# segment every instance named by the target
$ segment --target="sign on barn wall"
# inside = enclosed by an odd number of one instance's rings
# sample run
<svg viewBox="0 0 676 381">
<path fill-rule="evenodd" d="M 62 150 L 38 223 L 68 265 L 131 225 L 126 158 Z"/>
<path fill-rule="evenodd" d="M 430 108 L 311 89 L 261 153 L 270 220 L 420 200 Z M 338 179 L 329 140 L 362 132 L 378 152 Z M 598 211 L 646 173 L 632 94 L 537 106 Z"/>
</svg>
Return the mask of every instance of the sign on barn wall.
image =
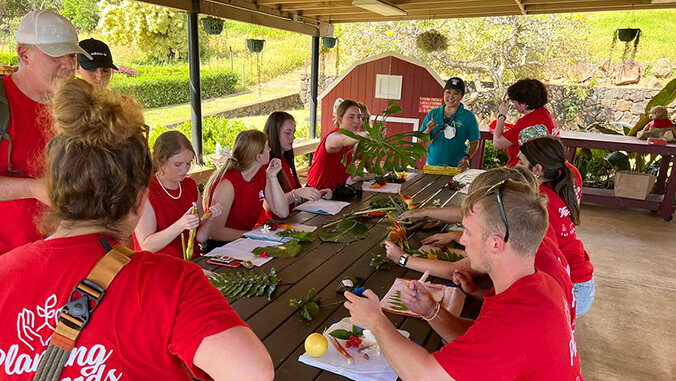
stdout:
<svg viewBox="0 0 676 381">
<path fill-rule="evenodd" d="M 425 97 L 420 97 L 419 100 L 419 113 L 424 114 L 426 114 L 433 109 L 440 107 L 443 103 L 443 101 L 441 98 Z"/>
</svg>

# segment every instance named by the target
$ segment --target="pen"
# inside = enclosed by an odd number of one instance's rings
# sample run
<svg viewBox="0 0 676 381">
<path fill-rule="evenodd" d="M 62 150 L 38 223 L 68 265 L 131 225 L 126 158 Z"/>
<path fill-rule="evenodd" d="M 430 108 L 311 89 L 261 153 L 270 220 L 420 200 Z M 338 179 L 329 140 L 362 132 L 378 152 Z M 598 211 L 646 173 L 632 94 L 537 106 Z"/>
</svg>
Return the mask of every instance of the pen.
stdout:
<svg viewBox="0 0 676 381">
<path fill-rule="evenodd" d="M 426 281 L 430 274 L 430 270 L 426 270 L 423 275 L 422 275 L 418 281 L 420 283 L 422 283 Z M 418 291 L 415 283 L 413 283 L 414 293 L 415 299 L 418 300 Z"/>
</svg>

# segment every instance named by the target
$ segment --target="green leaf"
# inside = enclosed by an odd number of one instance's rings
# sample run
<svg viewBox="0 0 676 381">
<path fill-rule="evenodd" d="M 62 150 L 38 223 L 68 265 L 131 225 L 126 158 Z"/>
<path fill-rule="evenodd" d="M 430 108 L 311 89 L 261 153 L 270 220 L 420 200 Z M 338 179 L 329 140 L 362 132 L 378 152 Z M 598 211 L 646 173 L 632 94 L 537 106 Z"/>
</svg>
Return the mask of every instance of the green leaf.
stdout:
<svg viewBox="0 0 676 381">
<path fill-rule="evenodd" d="M 313 232 L 296 230 L 288 228 L 275 234 L 282 237 L 290 237 L 295 238 L 303 242 L 314 242 L 314 236 Z"/>
<path fill-rule="evenodd" d="M 352 333 L 353 332 L 342 329 L 336 329 L 328 334 L 338 339 L 344 340 L 348 340 L 352 335 Z"/>
<path fill-rule="evenodd" d="M 336 224 L 324 228 L 319 236 L 322 241 L 329 242 L 338 242 L 347 243 L 363 239 L 368 235 L 368 228 L 363 224 L 354 220 L 344 220 Z"/>
<path fill-rule="evenodd" d="M 630 136 L 634 136 L 650 122 L 649 115 L 651 109 L 656 106 L 663 106 L 665 107 L 671 104 L 676 98 L 676 79 L 672 79 L 666 86 L 649 101 L 646 107 L 645 112 L 628 134 Z"/>
<path fill-rule="evenodd" d="M 276 270 L 272 268 L 270 274 L 266 274 L 262 269 L 257 275 L 254 271 L 248 271 L 234 273 L 222 274 L 215 274 L 209 277 L 211 282 L 224 296 L 232 298 L 236 300 L 244 296 L 249 297 L 256 295 L 263 295 L 267 287 L 268 291 L 268 299 L 271 300 L 272 295 L 279 282 L 276 276 Z"/>
<path fill-rule="evenodd" d="M 371 128 L 365 128 L 366 136 L 362 136 L 353 132 L 341 129 L 339 132 L 358 141 L 352 153 L 352 162 L 360 161 L 359 166 L 348 165 L 347 152 L 343 159 L 343 163 L 347 165 L 348 172 L 355 175 L 360 175 L 366 166 L 369 173 L 382 174 L 389 170 L 398 170 L 407 165 L 412 165 L 426 153 L 426 149 L 422 143 L 412 141 L 413 136 L 423 141 L 428 141 L 430 136 L 419 131 L 408 132 L 385 137 L 383 136 L 386 120 L 389 115 L 402 112 L 401 107 L 391 100 L 383 114 L 383 118 L 377 117 Z M 359 156 L 355 151 L 359 146 Z"/>
<path fill-rule="evenodd" d="M 263 252 L 267 252 L 268 257 L 279 258 L 292 258 L 296 256 L 301 252 L 302 248 L 299 243 L 300 242 L 293 240 L 278 246 L 269 246 L 256 248 L 251 252 L 259 258 Z"/>
<path fill-rule="evenodd" d="M 612 165 L 615 170 L 630 170 L 630 164 L 629 159 L 627 155 L 619 151 L 615 151 L 605 155 L 605 159 Z"/>
<path fill-rule="evenodd" d="M 317 293 L 316 289 L 312 288 L 308 292 L 307 294 L 303 296 L 299 299 L 290 299 L 288 304 L 292 307 L 296 308 L 300 308 L 300 316 L 307 320 L 312 320 L 312 316 L 317 314 L 319 312 L 320 308 L 318 301 L 315 298 Z"/>
</svg>

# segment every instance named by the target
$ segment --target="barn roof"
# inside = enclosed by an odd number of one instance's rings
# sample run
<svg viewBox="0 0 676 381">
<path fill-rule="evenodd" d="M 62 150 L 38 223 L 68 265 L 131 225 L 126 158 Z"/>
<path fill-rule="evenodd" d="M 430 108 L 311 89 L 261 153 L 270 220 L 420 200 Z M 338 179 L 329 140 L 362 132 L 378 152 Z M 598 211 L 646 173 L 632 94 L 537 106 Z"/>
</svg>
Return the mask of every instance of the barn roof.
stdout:
<svg viewBox="0 0 676 381">
<path fill-rule="evenodd" d="M 427 70 L 434 79 L 443 87 L 445 82 L 430 66 L 423 62 L 413 58 L 403 55 L 399 53 L 390 51 L 366 58 L 356 62 L 352 65 L 329 85 L 318 97 L 318 101 L 322 99 L 348 75 L 357 67 L 366 63 L 389 57 L 393 57 L 401 60 L 421 67 Z"/>
<path fill-rule="evenodd" d="M 625 11 L 664 8 L 676 8 L 676 0 L 143 0 L 148 3 L 235 20 L 313 35 L 331 36 L 333 32 L 333 25 L 337 23 L 457 18 L 582 12 L 605 11 Z"/>
</svg>

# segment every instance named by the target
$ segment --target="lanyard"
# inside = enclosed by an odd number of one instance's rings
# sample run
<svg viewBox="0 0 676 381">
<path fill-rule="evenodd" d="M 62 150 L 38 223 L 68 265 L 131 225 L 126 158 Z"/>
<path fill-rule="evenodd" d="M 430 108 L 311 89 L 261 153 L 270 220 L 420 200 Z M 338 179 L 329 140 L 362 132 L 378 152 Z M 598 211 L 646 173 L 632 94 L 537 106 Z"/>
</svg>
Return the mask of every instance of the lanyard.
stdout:
<svg viewBox="0 0 676 381">
<path fill-rule="evenodd" d="M 444 123 L 439 132 L 435 137 L 431 139 L 429 144 L 430 144 L 436 140 L 444 131 L 447 125 L 450 125 L 455 119 L 458 113 L 457 110 L 456 111 L 453 115 L 452 118 L 447 118 L 449 119 L 444 118 Z"/>
</svg>

